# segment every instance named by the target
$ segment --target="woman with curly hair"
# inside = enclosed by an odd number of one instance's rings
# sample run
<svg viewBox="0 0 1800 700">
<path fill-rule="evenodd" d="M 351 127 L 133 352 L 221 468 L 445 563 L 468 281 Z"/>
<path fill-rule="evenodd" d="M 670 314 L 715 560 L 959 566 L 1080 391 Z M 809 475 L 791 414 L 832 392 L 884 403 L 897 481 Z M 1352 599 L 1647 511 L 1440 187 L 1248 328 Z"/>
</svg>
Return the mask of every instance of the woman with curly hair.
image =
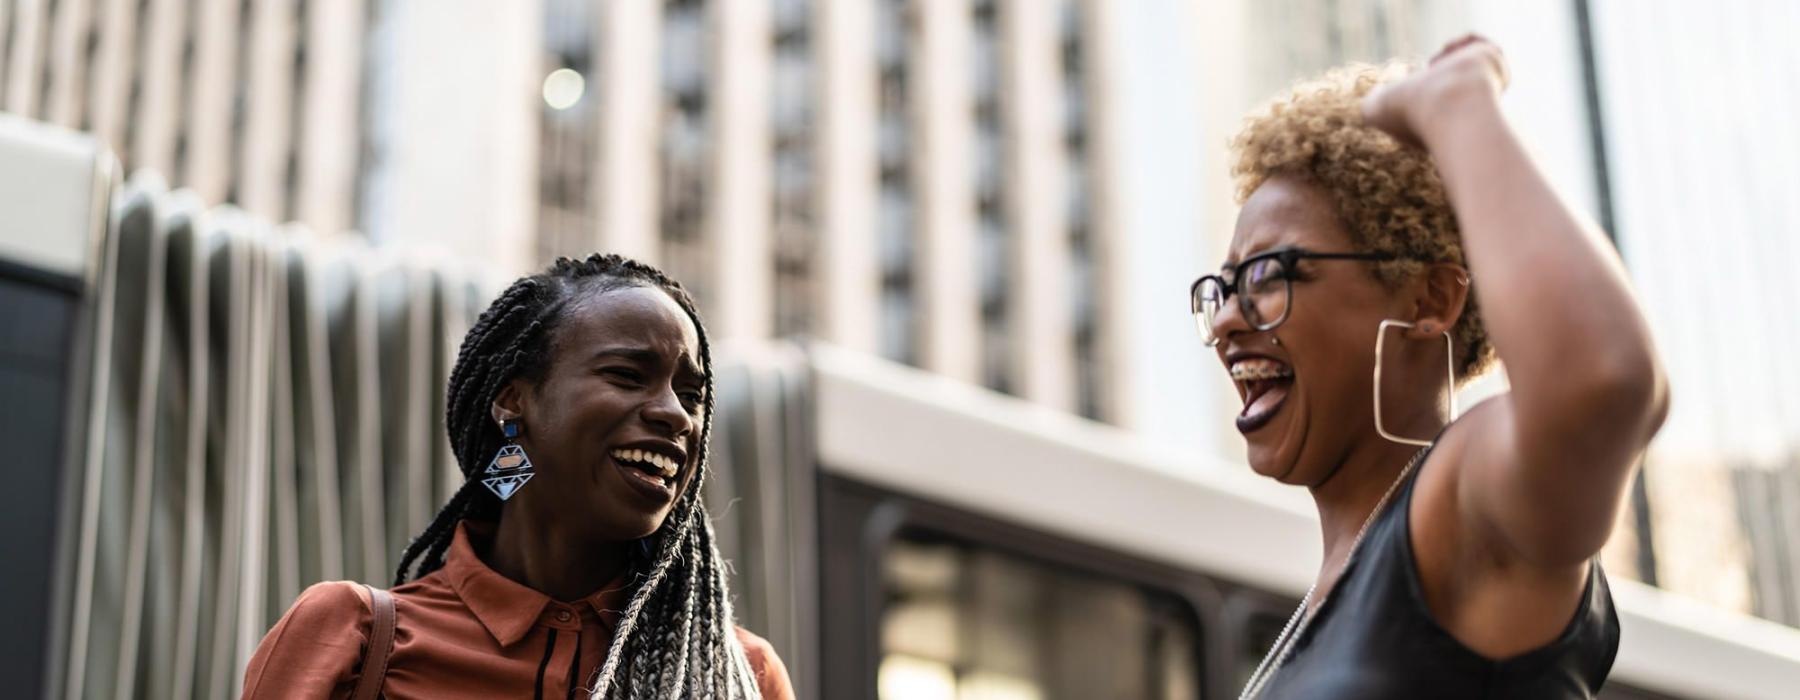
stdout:
<svg viewBox="0 0 1800 700">
<path fill-rule="evenodd" d="M 1476 36 L 1452 42 L 1416 74 L 1356 65 L 1301 85 L 1251 118 L 1233 144 L 1241 211 L 1222 272 L 1198 279 L 1190 295 L 1201 333 L 1219 356 L 1244 401 L 1236 421 L 1256 473 L 1310 490 L 1320 519 L 1324 557 L 1314 584 L 1245 688 L 1243 696 L 1362 698 L 1421 697 L 1590 698 L 1599 691 L 1616 653 L 1620 632 L 1605 577 L 1594 558 L 1610 534 L 1638 457 L 1667 414 L 1668 390 L 1648 330 L 1615 252 L 1600 231 L 1559 200 L 1512 133 L 1498 104 L 1507 76 L 1500 49 Z M 1454 391 L 1497 357 L 1505 364 L 1511 390 L 1455 416 Z"/>
<path fill-rule="evenodd" d="M 649 266 L 613 254 L 560 260 L 544 272 L 519 279 L 489 306 L 465 337 L 446 392 L 446 427 L 466 482 L 403 554 L 392 592 L 345 582 L 323 582 L 307 589 L 262 641 L 246 671 L 245 697 L 421 698 L 590 697 L 602 699 L 793 698 L 785 667 L 766 642 L 735 626 L 725 572 L 700 495 L 714 400 L 710 348 L 694 303 L 680 285 Z"/>
</svg>

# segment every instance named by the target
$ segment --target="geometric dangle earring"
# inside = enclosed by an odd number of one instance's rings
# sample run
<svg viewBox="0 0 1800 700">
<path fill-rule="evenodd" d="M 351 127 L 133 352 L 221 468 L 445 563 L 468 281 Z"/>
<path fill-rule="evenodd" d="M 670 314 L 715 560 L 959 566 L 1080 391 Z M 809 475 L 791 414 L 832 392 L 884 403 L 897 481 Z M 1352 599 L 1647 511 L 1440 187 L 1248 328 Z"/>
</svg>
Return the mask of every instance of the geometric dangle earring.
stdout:
<svg viewBox="0 0 1800 700">
<path fill-rule="evenodd" d="M 486 476 L 482 483 L 502 501 L 506 501 L 531 479 L 535 472 L 532 464 L 521 447 L 515 443 L 521 432 L 521 427 L 517 420 L 508 419 L 501 422 L 502 431 L 508 441 L 497 453 L 486 470 Z"/>
</svg>

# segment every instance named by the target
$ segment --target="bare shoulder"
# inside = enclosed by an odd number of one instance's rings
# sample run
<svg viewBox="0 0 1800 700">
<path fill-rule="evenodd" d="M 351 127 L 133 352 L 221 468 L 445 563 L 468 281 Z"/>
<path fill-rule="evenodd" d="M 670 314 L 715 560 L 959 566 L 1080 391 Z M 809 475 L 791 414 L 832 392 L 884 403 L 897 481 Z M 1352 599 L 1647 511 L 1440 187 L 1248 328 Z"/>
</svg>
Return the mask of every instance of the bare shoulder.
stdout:
<svg viewBox="0 0 1800 700">
<path fill-rule="evenodd" d="M 737 627 L 736 631 L 738 639 L 745 652 L 746 657 L 756 677 L 756 682 L 765 700 L 791 700 L 795 697 L 787 669 L 771 644 L 759 636 L 741 627 Z"/>
<path fill-rule="evenodd" d="M 1520 475 L 1505 439 L 1511 432 L 1510 396 L 1502 394 L 1474 406 L 1442 434 L 1418 473 L 1410 508 L 1409 542 L 1421 594 L 1434 620 L 1462 645 L 1490 659 L 1510 658 L 1549 643 L 1564 631 L 1587 586 L 1588 562 L 1543 567 L 1521 555 L 1514 537 L 1491 514 L 1496 505 L 1514 502 L 1495 499 L 1519 487 Z"/>
<path fill-rule="evenodd" d="M 1501 394 L 1482 401 L 1466 410 L 1437 437 L 1423 463 L 1419 465 L 1413 499 L 1412 518 L 1437 533 L 1455 538 L 1488 536 L 1494 533 L 1472 532 L 1464 512 L 1469 486 L 1480 482 L 1470 474 L 1489 468 L 1490 463 L 1502 462 L 1510 458 L 1500 437 L 1510 433 L 1509 395 Z"/>
</svg>

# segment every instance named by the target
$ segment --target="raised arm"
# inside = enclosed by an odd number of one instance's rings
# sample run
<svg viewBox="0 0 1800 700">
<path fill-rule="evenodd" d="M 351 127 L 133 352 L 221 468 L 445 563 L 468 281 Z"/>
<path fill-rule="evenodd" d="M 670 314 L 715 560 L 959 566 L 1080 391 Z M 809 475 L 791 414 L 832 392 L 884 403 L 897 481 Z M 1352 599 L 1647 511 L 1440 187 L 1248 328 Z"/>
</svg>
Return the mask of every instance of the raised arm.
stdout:
<svg viewBox="0 0 1800 700">
<path fill-rule="evenodd" d="M 1547 183 L 1513 133 L 1500 108 L 1499 96 L 1507 81 L 1504 58 L 1496 46 L 1475 36 L 1449 44 L 1422 72 L 1371 93 L 1363 105 L 1365 121 L 1429 152 L 1436 162 L 1460 224 L 1467 261 L 1489 335 L 1511 382 L 1511 393 L 1476 409 L 1445 439 L 1458 441 L 1457 507 L 1465 521 L 1473 520 L 1523 560 L 1546 567 L 1580 564 L 1607 541 L 1635 462 L 1667 413 L 1668 389 L 1649 331 L 1616 252 L 1596 225 L 1570 210 Z"/>
</svg>

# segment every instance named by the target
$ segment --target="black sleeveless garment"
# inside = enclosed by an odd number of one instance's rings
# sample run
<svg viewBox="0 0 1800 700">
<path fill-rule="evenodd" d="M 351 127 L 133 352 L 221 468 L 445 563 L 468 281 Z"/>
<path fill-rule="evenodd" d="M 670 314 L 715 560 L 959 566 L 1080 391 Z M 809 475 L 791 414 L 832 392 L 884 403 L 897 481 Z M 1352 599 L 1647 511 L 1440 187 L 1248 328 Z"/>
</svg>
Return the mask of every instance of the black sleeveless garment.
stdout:
<svg viewBox="0 0 1800 700">
<path fill-rule="evenodd" d="M 1609 672 L 1618 648 L 1621 631 L 1606 579 L 1597 561 L 1593 563 L 1580 604 L 1558 638 L 1544 646 L 1505 660 L 1490 660 L 1467 648 L 1437 624 L 1426 605 L 1411 547 L 1409 507 L 1420 464 L 1394 499 L 1370 526 L 1364 541 L 1285 664 L 1267 684 L 1261 698 L 1279 699 L 1504 698 L 1559 699 L 1596 697 Z"/>
</svg>

